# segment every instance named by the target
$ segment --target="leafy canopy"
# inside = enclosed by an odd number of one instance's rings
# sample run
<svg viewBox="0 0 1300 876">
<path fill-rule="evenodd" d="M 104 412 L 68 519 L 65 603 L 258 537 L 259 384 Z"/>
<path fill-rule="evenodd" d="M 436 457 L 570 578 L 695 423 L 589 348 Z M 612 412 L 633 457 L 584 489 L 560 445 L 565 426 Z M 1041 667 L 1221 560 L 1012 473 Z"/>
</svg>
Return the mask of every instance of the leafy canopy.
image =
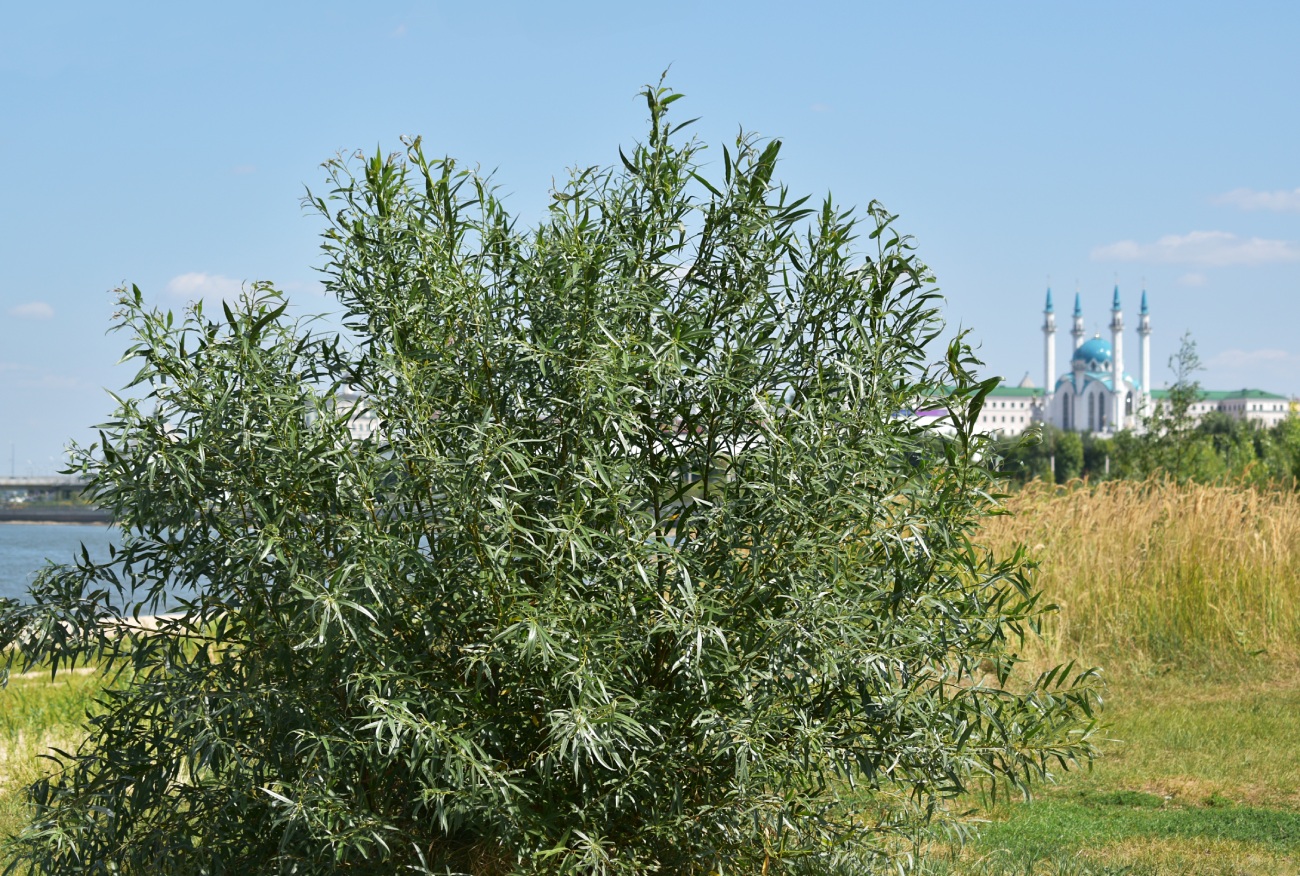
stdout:
<svg viewBox="0 0 1300 876">
<path fill-rule="evenodd" d="M 309 199 L 325 218 L 326 283 L 348 313 L 345 337 L 317 336 L 286 319 L 280 295 L 262 284 L 216 319 L 197 305 L 181 318 L 147 309 L 137 289 L 122 295 L 119 325 L 130 333 L 143 399 L 124 398 L 97 445 L 77 452 L 94 500 L 117 515 L 124 544 L 108 563 L 82 562 L 44 574 L 26 606 L 6 606 L 2 641 L 21 664 L 60 667 L 91 657 L 118 675 L 89 722 L 87 740 L 30 791 L 33 821 L 9 852 L 38 871 L 155 874 L 418 872 L 505 873 L 858 873 L 907 853 L 903 842 L 975 778 L 1021 785 L 1087 752 L 1092 691 L 1063 667 L 1022 685 L 1014 680 L 1014 644 L 1041 614 L 1022 556 L 995 558 L 977 545 L 978 523 L 995 509 L 972 423 L 986 391 L 960 341 L 934 362 L 940 306 L 929 273 L 877 203 L 858 217 L 828 201 L 815 208 L 773 182 L 780 143 L 742 136 L 708 168 L 667 112 L 680 95 L 648 87 L 649 136 L 614 167 L 574 172 L 535 229 L 520 231 L 487 180 L 410 142 L 404 155 L 329 161 L 329 193 Z M 948 406 L 956 437 L 946 438 L 916 406 Z M 356 441 L 348 424 L 371 415 L 375 433 Z M 359 407 L 334 404 L 343 388 L 359 392 Z M 139 616 L 171 606 L 154 630 Z"/>
</svg>

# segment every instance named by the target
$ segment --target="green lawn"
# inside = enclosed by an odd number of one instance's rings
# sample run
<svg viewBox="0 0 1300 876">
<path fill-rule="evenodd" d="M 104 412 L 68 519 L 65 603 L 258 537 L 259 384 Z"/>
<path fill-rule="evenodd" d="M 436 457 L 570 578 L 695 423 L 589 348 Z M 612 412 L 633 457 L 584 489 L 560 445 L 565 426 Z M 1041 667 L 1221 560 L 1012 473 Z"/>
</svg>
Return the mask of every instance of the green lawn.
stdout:
<svg viewBox="0 0 1300 876">
<path fill-rule="evenodd" d="M 1293 667 L 1255 668 L 1233 677 L 1202 678 L 1189 673 L 1156 677 L 1133 675 L 1112 682 L 1105 718 L 1108 725 L 1102 757 L 1090 772 L 1067 776 L 1057 785 L 1041 789 L 1033 801 L 986 808 L 979 815 L 989 820 L 976 840 L 960 851 L 942 850 L 925 870 L 933 874 L 1044 874 L 1300 874 L 1300 673 Z"/>
<path fill-rule="evenodd" d="M 103 680 L 98 672 L 76 671 L 61 674 L 53 681 L 44 673 L 12 677 L 7 687 L 0 691 L 0 837 L 12 835 L 22 824 L 24 817 L 21 788 L 36 778 L 41 770 L 51 765 L 39 756 L 53 747 L 66 748 L 74 745 L 81 734 L 79 726 Z"/>
</svg>

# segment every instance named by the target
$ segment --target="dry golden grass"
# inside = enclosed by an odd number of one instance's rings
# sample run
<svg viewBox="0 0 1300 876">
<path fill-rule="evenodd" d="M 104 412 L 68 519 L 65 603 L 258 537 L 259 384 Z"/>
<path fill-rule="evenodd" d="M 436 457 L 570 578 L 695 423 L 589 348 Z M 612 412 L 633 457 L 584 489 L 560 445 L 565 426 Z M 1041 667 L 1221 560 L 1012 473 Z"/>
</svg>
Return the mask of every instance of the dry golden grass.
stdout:
<svg viewBox="0 0 1300 876">
<path fill-rule="evenodd" d="M 919 871 L 925 876 L 1296 876 L 1298 863 L 1297 857 L 1285 850 L 1260 847 L 1256 844 L 1214 839 L 1188 840 L 1136 837 L 1095 847 L 1038 855 L 1027 854 L 1022 850 L 968 848 L 954 851 L 926 862 Z"/>
<path fill-rule="evenodd" d="M 1085 849 L 1079 853 L 1081 860 L 1094 865 L 1093 872 L 1169 874 L 1223 874 L 1227 876 L 1295 876 L 1300 859 L 1288 851 L 1260 847 L 1256 844 L 1214 839 L 1195 840 L 1137 837 L 1094 849 Z"/>
<path fill-rule="evenodd" d="M 1240 485 L 1179 485 L 1162 479 L 1142 482 L 1117 481 L 1056 487 L 1036 482 L 1005 499 L 1008 514 L 991 519 L 985 526 L 986 543 L 1001 554 L 1022 543 L 1040 566 L 1039 583 L 1046 599 L 1061 606 L 1058 614 L 1049 621 L 1044 642 L 1048 659 L 1080 658 L 1110 666 L 1210 666 L 1239 661 L 1254 653 L 1266 653 L 1271 661 L 1293 662 L 1300 653 L 1300 493 Z"/>
</svg>

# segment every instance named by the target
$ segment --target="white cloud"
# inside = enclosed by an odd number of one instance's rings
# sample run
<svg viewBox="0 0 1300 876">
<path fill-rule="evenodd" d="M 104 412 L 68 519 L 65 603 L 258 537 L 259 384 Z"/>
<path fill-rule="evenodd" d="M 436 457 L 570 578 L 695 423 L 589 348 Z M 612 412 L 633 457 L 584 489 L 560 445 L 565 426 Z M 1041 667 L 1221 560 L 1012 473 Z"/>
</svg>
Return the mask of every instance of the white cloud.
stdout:
<svg viewBox="0 0 1300 876">
<path fill-rule="evenodd" d="M 29 380 L 17 380 L 18 385 L 41 390 L 59 390 L 76 389 L 83 385 L 81 381 L 74 377 L 49 373 L 43 373 Z"/>
<path fill-rule="evenodd" d="M 1300 260 L 1300 247 L 1290 241 L 1255 238 L 1245 239 L 1229 232 L 1217 231 L 1194 231 L 1184 235 L 1167 235 L 1150 244 L 1126 240 L 1094 248 L 1090 257 L 1100 261 L 1142 261 L 1217 267 L 1237 265 L 1256 265 L 1275 262 Z"/>
<path fill-rule="evenodd" d="M 1203 286 L 1207 283 L 1207 278 L 1203 273 L 1195 272 L 1190 272 L 1178 278 L 1177 282 L 1181 285 L 1195 287 Z"/>
<path fill-rule="evenodd" d="M 1291 394 L 1296 392 L 1296 375 L 1300 370 L 1300 352 L 1277 348 L 1242 349 L 1238 348 L 1228 348 L 1214 354 L 1206 360 L 1207 372 L 1201 378 L 1202 385 L 1223 389 L 1231 389 L 1239 387 L 1252 387 L 1278 393 Z"/>
<path fill-rule="evenodd" d="M 1234 206 L 1244 210 L 1266 210 L 1278 212 L 1300 211 L 1300 187 L 1293 190 L 1278 190 L 1269 192 L 1257 191 L 1245 188 L 1237 188 L 1216 197 L 1213 202 Z"/>
<path fill-rule="evenodd" d="M 831 106 L 824 103 L 818 102 L 812 104 L 810 108 L 812 112 L 823 113 L 833 110 Z"/>
<path fill-rule="evenodd" d="M 56 391 L 80 388 L 83 384 L 78 378 L 37 369 L 31 365 L 3 362 L 0 366 L 0 374 L 5 374 L 5 384 L 18 388 Z"/>
<path fill-rule="evenodd" d="M 165 287 L 167 293 L 175 297 L 193 301 L 202 298 L 224 299 L 231 300 L 237 298 L 243 287 L 241 281 L 218 275 L 196 272 L 190 272 L 173 277 Z"/>
<path fill-rule="evenodd" d="M 1254 350 L 1244 350 L 1232 348 L 1223 351 L 1210 358 L 1206 364 L 1211 368 L 1235 369 L 1264 367 L 1268 368 L 1283 367 L 1292 368 L 1300 364 L 1300 356 L 1284 350 L 1270 348 Z"/>
<path fill-rule="evenodd" d="M 256 166 L 251 164 L 242 164 L 233 167 L 230 172 L 235 175 L 249 175 L 256 172 Z"/>
<path fill-rule="evenodd" d="M 11 307 L 8 312 L 11 316 L 20 319 L 48 320 L 54 316 L 54 309 L 46 302 L 35 301 L 21 304 Z"/>
</svg>

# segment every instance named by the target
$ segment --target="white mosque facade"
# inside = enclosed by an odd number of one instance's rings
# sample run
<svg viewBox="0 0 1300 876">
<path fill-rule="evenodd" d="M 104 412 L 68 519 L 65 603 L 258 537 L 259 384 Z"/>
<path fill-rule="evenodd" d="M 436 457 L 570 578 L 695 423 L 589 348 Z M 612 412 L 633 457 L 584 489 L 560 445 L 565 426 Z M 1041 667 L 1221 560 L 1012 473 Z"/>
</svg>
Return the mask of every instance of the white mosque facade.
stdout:
<svg viewBox="0 0 1300 876">
<path fill-rule="evenodd" d="M 1047 292 L 1042 330 L 1044 338 L 1043 388 L 1034 387 L 1027 377 L 1019 386 L 1001 386 L 989 393 L 975 424 L 977 431 L 1014 437 L 1037 423 L 1047 423 L 1066 431 L 1109 435 L 1125 429 L 1141 430 L 1146 416 L 1167 399 L 1168 390 L 1152 388 L 1150 348 L 1151 324 L 1146 291 L 1142 295 L 1137 326 L 1136 378 L 1126 370 L 1124 324 L 1119 287 L 1114 288 L 1108 340 L 1098 335 L 1087 339 L 1080 299 L 1076 292 L 1071 331 L 1073 347 L 1068 370 L 1062 374 L 1057 372 L 1055 313 L 1051 291 Z M 1271 427 L 1291 413 L 1291 405 L 1286 397 L 1256 389 L 1203 392 L 1190 411 L 1196 417 L 1215 411 Z"/>
</svg>

